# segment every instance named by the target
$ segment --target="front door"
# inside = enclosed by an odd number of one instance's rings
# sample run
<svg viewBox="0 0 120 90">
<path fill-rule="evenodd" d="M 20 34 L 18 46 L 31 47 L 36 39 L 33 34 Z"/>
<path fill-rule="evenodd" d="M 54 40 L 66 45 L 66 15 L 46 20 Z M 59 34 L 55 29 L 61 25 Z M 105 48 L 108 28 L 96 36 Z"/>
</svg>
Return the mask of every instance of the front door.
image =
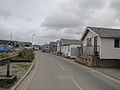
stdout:
<svg viewBox="0 0 120 90">
<path fill-rule="evenodd" d="M 98 36 L 94 37 L 94 54 L 97 55 L 97 37 Z"/>
</svg>

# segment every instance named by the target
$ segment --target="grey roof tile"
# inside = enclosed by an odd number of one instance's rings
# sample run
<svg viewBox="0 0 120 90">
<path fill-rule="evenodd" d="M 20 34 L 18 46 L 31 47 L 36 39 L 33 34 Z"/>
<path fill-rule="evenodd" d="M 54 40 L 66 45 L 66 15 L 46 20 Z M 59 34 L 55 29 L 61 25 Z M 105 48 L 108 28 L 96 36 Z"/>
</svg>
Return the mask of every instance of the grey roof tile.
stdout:
<svg viewBox="0 0 120 90">
<path fill-rule="evenodd" d="M 80 40 L 70 39 L 61 39 L 61 41 L 63 45 L 67 44 L 76 45 L 80 45 Z"/>
<path fill-rule="evenodd" d="M 88 28 L 95 32 L 97 34 L 101 37 L 112 38 L 120 38 L 120 29 L 117 29 L 107 28 L 93 27 L 86 27 Z"/>
</svg>

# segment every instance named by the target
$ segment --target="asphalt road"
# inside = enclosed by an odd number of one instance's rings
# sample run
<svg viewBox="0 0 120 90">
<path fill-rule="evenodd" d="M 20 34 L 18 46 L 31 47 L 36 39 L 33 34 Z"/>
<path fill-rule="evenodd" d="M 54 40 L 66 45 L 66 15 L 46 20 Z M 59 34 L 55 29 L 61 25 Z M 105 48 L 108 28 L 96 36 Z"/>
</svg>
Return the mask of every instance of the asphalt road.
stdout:
<svg viewBox="0 0 120 90">
<path fill-rule="evenodd" d="M 85 66 L 78 64 L 68 59 L 67 59 L 57 56 L 47 53 L 38 52 L 36 56 L 36 61 L 37 59 L 36 65 L 34 69 L 31 73 L 23 82 L 17 89 L 18 90 L 120 90 L 120 83 L 113 80 L 105 76 L 98 73 L 97 72 L 85 67 Z"/>
</svg>

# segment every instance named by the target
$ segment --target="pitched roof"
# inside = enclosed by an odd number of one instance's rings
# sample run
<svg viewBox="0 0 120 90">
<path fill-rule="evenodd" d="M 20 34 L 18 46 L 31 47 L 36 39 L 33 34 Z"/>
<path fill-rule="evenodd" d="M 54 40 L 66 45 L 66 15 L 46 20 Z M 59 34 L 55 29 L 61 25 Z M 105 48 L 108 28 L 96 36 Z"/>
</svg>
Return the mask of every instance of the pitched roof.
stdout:
<svg viewBox="0 0 120 90">
<path fill-rule="evenodd" d="M 0 44 L 5 45 L 6 45 L 11 41 L 5 40 L 0 40 Z"/>
<path fill-rule="evenodd" d="M 30 42 L 21 42 L 25 45 L 32 45 L 32 43 Z"/>
<path fill-rule="evenodd" d="M 87 27 L 87 29 L 89 29 L 96 33 L 98 36 L 99 34 L 99 37 L 114 38 L 120 38 L 120 29 L 116 29 L 108 28 L 94 27 Z"/>
<path fill-rule="evenodd" d="M 4 40 L 0 40 L 0 44 L 3 45 L 15 44 L 17 41 Z"/>
<path fill-rule="evenodd" d="M 50 42 L 51 47 L 52 46 L 56 46 L 57 44 L 57 42 Z"/>
<path fill-rule="evenodd" d="M 76 45 L 80 45 L 80 40 L 70 39 L 61 39 L 62 45 L 69 44 Z"/>
</svg>

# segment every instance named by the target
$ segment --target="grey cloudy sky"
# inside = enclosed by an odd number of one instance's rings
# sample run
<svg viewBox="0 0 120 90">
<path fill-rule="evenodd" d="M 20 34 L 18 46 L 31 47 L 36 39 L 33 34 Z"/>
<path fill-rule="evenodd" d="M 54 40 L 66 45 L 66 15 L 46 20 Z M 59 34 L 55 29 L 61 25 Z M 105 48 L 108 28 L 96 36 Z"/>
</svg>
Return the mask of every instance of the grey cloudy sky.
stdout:
<svg viewBox="0 0 120 90">
<path fill-rule="evenodd" d="M 42 44 L 44 43 L 48 43 L 49 41 L 53 41 L 61 38 L 80 39 L 80 37 L 86 26 L 92 26 L 109 27 L 120 28 L 120 0 L 0 0 L 0 39 L 8 39 L 10 38 L 10 34 L 12 31 L 13 35 L 13 40 L 27 41 L 31 41 L 32 39 L 32 34 L 36 34 L 36 36 L 34 36 L 34 43 Z"/>
</svg>

